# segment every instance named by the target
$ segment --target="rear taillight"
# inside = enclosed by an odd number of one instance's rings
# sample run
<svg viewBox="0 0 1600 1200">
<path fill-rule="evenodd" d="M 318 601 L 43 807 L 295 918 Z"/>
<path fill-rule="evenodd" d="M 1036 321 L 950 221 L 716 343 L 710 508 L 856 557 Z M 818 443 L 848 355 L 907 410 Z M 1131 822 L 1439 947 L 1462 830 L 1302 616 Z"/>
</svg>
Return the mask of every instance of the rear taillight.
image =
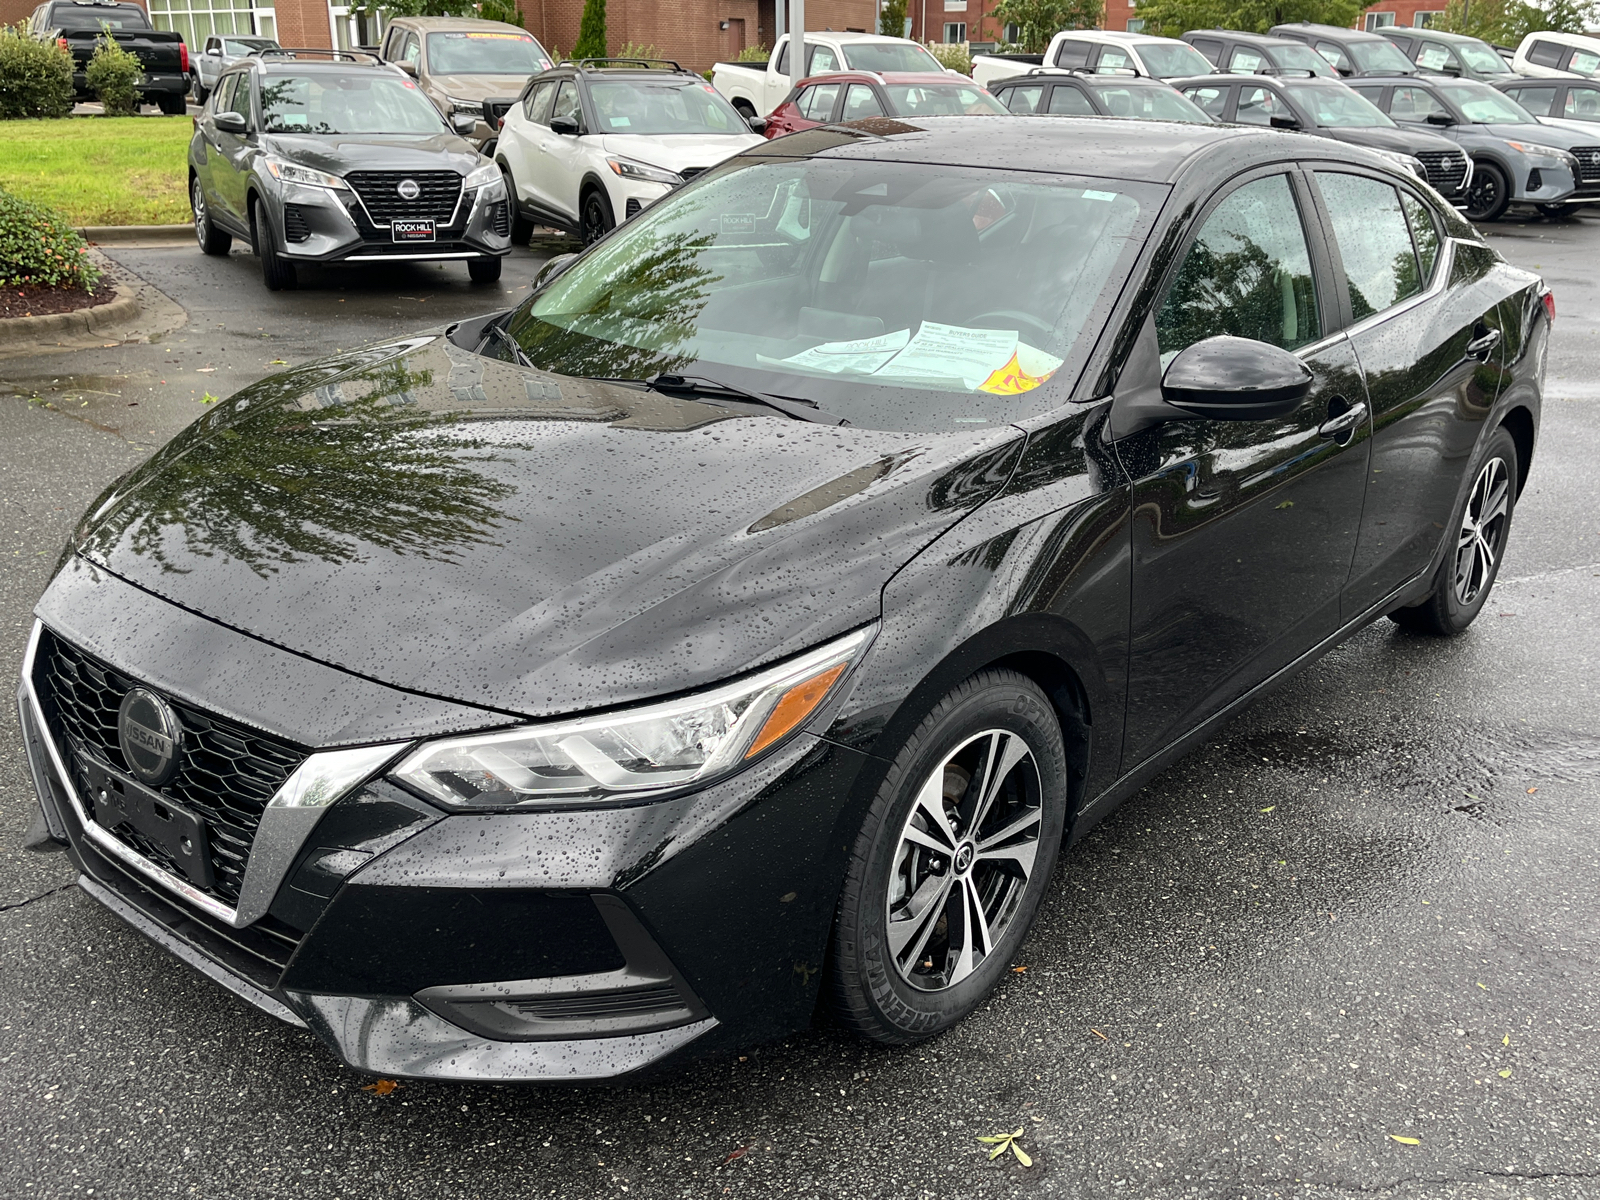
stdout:
<svg viewBox="0 0 1600 1200">
<path fill-rule="evenodd" d="M 497 125 L 498 128 L 503 129 L 505 124 L 506 118 L 505 116 L 501 116 L 498 120 Z"/>
<path fill-rule="evenodd" d="M 1546 289 L 1541 296 L 1541 300 L 1549 319 L 1553 324 L 1556 314 L 1554 297 L 1552 291 Z"/>
<path fill-rule="evenodd" d="M 190 68 L 189 51 L 186 43 L 180 41 L 180 69 L 182 73 L 188 73 Z"/>
</svg>

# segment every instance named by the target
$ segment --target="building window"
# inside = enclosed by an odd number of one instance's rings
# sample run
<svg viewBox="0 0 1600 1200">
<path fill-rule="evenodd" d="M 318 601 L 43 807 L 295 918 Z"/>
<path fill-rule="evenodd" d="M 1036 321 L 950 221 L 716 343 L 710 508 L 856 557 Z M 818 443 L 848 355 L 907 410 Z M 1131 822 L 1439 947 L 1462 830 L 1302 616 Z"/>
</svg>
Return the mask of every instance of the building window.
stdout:
<svg viewBox="0 0 1600 1200">
<path fill-rule="evenodd" d="M 944 0 L 944 10 L 946 13 L 955 12 L 965 13 L 967 9 L 967 0 Z"/>
<path fill-rule="evenodd" d="M 1145 19 L 1132 18 L 1127 20 L 1126 25 L 1126 31 L 1130 33 L 1141 33 L 1145 30 L 1146 23 Z"/>
<path fill-rule="evenodd" d="M 271 4 L 252 4 L 250 0 L 148 0 L 151 21 L 155 28 L 180 32 L 191 50 L 204 46 L 206 39 L 213 35 L 236 35 L 276 37 L 275 10 Z"/>
<path fill-rule="evenodd" d="M 1007 43 L 1018 43 L 1020 40 L 1020 26 L 1015 23 L 1008 23 L 1003 26 L 1002 39 Z"/>
<path fill-rule="evenodd" d="M 1365 18 L 1365 30 L 1371 31 L 1381 28 L 1394 26 L 1396 22 L 1394 12 L 1368 12 Z"/>
<path fill-rule="evenodd" d="M 1444 16 L 1444 10 L 1428 10 L 1415 12 L 1413 24 L 1417 28 L 1426 28 L 1431 26 L 1435 18 Z"/>
<path fill-rule="evenodd" d="M 962 43 L 966 41 L 966 31 L 967 27 L 965 22 L 950 22 L 944 24 L 944 42 L 948 44 Z"/>
</svg>

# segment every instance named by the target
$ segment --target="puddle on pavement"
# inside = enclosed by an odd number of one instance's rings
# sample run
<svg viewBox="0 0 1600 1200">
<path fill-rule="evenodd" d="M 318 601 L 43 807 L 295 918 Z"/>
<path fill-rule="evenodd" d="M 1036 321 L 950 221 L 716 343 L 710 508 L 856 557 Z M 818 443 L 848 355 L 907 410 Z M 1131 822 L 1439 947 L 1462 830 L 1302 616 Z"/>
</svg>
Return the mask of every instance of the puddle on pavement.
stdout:
<svg viewBox="0 0 1600 1200">
<path fill-rule="evenodd" d="M 37 375 L 0 380 L 0 396 L 15 396 L 28 402 L 82 421 L 101 431 L 120 434 L 133 442 L 152 436 L 155 432 L 141 417 L 141 411 L 164 383 L 154 372 L 141 371 L 128 374 Z"/>
</svg>

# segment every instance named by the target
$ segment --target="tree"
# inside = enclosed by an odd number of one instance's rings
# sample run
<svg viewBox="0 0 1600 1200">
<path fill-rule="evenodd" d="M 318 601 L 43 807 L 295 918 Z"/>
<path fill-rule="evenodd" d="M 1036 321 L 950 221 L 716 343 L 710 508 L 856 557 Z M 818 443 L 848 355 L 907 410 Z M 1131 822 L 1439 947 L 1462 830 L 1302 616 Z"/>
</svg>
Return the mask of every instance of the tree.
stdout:
<svg viewBox="0 0 1600 1200">
<path fill-rule="evenodd" d="M 1520 0 L 1450 0 L 1444 14 L 1434 19 L 1432 28 L 1478 37 L 1491 43 L 1515 46 L 1529 33 L 1541 30 L 1582 32 L 1596 21 L 1596 4 L 1579 0 L 1551 0 L 1543 7 Z"/>
<path fill-rule="evenodd" d="M 606 0 L 585 0 L 578 36 L 572 52 L 572 59 L 602 58 L 608 55 L 606 27 Z"/>
<path fill-rule="evenodd" d="M 1017 29 L 1016 43 L 1021 45 L 1023 53 L 1044 54 L 1055 33 L 1068 29 L 1098 27 L 1104 12 L 1102 0 L 1001 0 L 989 16 L 1004 25 L 1014 25 Z"/>
<path fill-rule="evenodd" d="M 1146 0 L 1137 7 L 1138 16 L 1146 21 L 1145 32 L 1175 37 L 1191 29 L 1222 28 L 1250 32 L 1264 32 L 1273 25 L 1303 21 L 1326 24 L 1338 27 L 1351 27 L 1367 6 L 1361 0 Z"/>
<path fill-rule="evenodd" d="M 481 0 L 478 6 L 478 16 L 486 20 L 495 20 L 522 27 L 524 23 L 523 15 L 514 0 Z"/>
<path fill-rule="evenodd" d="M 884 36 L 903 37 L 905 33 L 905 22 L 907 10 L 907 0 L 887 0 L 880 12 L 879 19 L 879 34 Z M 781 4 L 785 0 L 777 0 Z"/>
</svg>

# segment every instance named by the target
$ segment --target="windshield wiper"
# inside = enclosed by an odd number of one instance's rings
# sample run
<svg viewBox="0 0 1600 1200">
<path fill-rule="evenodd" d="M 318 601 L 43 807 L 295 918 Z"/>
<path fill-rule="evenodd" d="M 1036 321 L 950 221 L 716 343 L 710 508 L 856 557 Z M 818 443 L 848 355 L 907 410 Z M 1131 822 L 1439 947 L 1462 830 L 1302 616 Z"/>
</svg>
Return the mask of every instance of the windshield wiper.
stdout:
<svg viewBox="0 0 1600 1200">
<path fill-rule="evenodd" d="M 484 343 L 496 337 L 511 349 L 514 362 L 522 366 L 537 369 L 534 364 L 527 356 L 515 338 L 510 334 L 501 321 L 497 320 L 485 327 L 485 331 L 477 352 L 481 353 Z"/>
<path fill-rule="evenodd" d="M 799 398 L 783 398 L 731 385 L 705 376 L 662 373 L 644 382 L 654 390 L 665 393 L 681 392 L 696 395 L 720 394 L 766 406 L 798 420 L 848 427 L 850 420 L 824 410 L 813 401 Z"/>
</svg>

